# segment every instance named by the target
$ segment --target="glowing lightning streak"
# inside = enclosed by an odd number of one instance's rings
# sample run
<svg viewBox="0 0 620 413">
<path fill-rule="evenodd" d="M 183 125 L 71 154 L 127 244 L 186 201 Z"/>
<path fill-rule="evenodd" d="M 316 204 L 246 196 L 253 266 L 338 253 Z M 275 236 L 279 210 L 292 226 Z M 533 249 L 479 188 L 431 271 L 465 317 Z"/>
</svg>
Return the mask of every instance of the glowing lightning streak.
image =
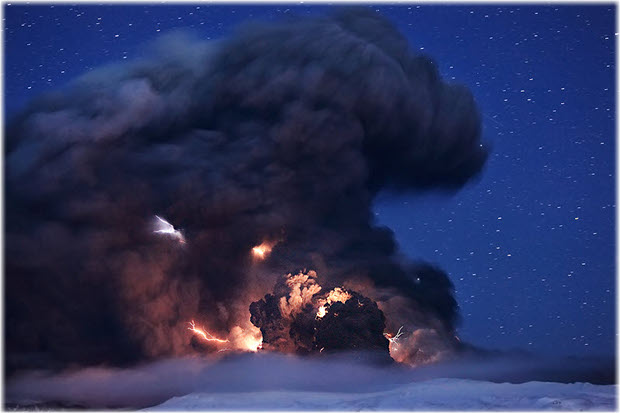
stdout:
<svg viewBox="0 0 620 413">
<path fill-rule="evenodd" d="M 173 237 L 178 239 L 180 243 L 185 244 L 186 242 L 181 232 L 175 229 L 173 225 L 168 222 L 164 219 L 156 215 L 155 216 L 158 221 L 158 229 L 152 232 L 162 234 L 167 234 Z"/>
<path fill-rule="evenodd" d="M 196 327 L 195 323 L 193 320 L 189 323 L 190 325 L 189 330 L 192 331 L 197 334 L 204 338 L 204 340 L 209 341 L 213 341 L 221 343 L 225 343 L 230 341 L 228 340 L 223 340 L 212 336 L 211 334 L 200 328 Z"/>
<path fill-rule="evenodd" d="M 403 326 L 401 326 L 398 331 L 396 335 L 392 337 L 389 333 L 384 333 L 384 336 L 388 339 L 390 343 L 392 343 L 396 344 L 398 340 L 402 335 L 403 334 L 401 330 L 402 330 Z"/>
</svg>

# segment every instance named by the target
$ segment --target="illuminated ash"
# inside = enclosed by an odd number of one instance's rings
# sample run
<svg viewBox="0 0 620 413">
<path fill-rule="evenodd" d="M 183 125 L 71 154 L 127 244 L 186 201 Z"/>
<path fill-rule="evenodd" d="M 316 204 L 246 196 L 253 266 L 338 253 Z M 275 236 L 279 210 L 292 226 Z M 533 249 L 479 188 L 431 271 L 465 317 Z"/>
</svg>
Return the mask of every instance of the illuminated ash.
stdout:
<svg viewBox="0 0 620 413">
<path fill-rule="evenodd" d="M 393 336 L 389 333 L 384 333 L 384 336 L 389 340 L 390 344 L 396 344 L 403 333 L 402 332 L 403 327 L 402 325 L 394 336 Z"/>
<path fill-rule="evenodd" d="M 198 327 L 196 327 L 195 323 L 193 320 L 189 323 L 190 327 L 188 329 L 192 331 L 198 336 L 205 340 L 205 341 L 221 343 L 226 343 L 230 341 L 228 340 L 220 339 L 213 336 L 207 331 L 202 328 Z"/>
<path fill-rule="evenodd" d="M 265 241 L 260 244 L 252 248 L 252 254 L 255 259 L 262 260 L 266 258 L 271 252 L 276 243 L 277 242 L 269 242 Z"/>
<path fill-rule="evenodd" d="M 152 232 L 160 234 L 166 234 L 174 238 L 178 239 L 179 242 L 183 244 L 186 243 L 185 239 L 183 235 L 180 231 L 175 229 L 173 225 L 157 215 L 154 215 L 156 219 L 154 225 L 156 229 Z"/>
<path fill-rule="evenodd" d="M 326 291 L 318 284 L 316 271 L 303 271 L 296 274 L 289 274 L 277 282 L 273 294 L 268 294 L 262 299 L 250 304 L 251 322 L 260 329 L 263 336 L 263 348 L 267 350 L 301 354 L 322 354 L 338 351 L 366 351 L 380 353 L 384 360 L 389 360 L 389 341 L 383 334 L 385 327 L 385 317 L 374 301 L 354 291 L 338 287 Z"/>
<path fill-rule="evenodd" d="M 201 352 L 211 352 L 215 351 L 219 352 L 228 351 L 255 352 L 262 347 L 262 338 L 258 329 L 252 325 L 250 328 L 242 328 L 239 326 L 234 326 L 227 334 L 226 339 L 217 337 L 203 327 L 197 325 L 193 319 L 189 324 L 188 330 L 192 331 L 193 333 L 190 343 L 194 350 Z"/>
<path fill-rule="evenodd" d="M 384 354 L 389 359 L 389 342 L 383 334 L 385 327 L 385 316 L 374 301 L 354 291 L 349 291 L 350 299 L 343 301 L 333 301 L 323 317 L 316 319 L 315 324 L 316 330 L 314 340 L 315 347 L 324 348 L 323 353 L 336 351 L 355 350 L 371 351 Z"/>
<path fill-rule="evenodd" d="M 281 314 L 288 319 L 292 319 L 306 307 L 313 304 L 313 297 L 323 289 L 317 282 L 317 275 L 315 271 L 310 271 L 306 273 L 301 272 L 295 275 L 289 274 L 284 282 L 289 289 L 287 295 L 279 298 L 279 305 Z"/>
<path fill-rule="evenodd" d="M 333 303 L 337 302 L 346 303 L 353 296 L 341 287 L 337 287 L 330 291 L 329 293 L 323 302 L 317 311 L 316 318 L 323 318 L 327 312 L 327 310 Z M 359 303 L 357 304 L 361 306 L 363 304 Z"/>
<path fill-rule="evenodd" d="M 411 365 L 422 365 L 450 359 L 455 356 L 455 350 L 459 348 L 458 339 L 449 337 L 439 329 L 425 328 L 418 328 L 408 335 L 402 335 L 395 341 L 396 336 L 392 337 L 390 341 L 390 354 L 394 360 Z"/>
</svg>

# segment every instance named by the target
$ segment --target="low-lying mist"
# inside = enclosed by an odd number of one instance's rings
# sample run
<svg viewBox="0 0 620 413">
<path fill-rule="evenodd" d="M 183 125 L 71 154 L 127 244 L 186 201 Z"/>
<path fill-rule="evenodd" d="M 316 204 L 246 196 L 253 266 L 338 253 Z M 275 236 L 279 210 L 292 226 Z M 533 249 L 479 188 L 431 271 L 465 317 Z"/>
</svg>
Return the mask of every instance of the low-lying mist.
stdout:
<svg viewBox="0 0 620 413">
<path fill-rule="evenodd" d="M 142 408 L 159 404 L 172 397 L 198 392 L 205 393 L 234 393 L 274 391 L 348 392 L 372 392 L 385 390 L 408 383 L 436 378 L 457 378 L 518 383 L 530 381 L 587 382 L 606 384 L 614 383 L 614 364 L 611 360 L 574 358 L 552 359 L 520 354 L 516 355 L 470 356 L 455 360 L 414 368 L 397 363 L 389 364 L 379 363 L 369 354 L 345 354 L 322 357 L 301 357 L 273 353 L 263 354 L 229 354 L 219 359 L 211 357 L 189 357 L 168 359 L 126 369 L 99 367 L 71 370 L 54 374 L 43 371 L 33 371 L 16 376 L 7 383 L 5 391 L 5 404 L 17 407 L 35 403 L 63 403 L 88 408 Z"/>
</svg>

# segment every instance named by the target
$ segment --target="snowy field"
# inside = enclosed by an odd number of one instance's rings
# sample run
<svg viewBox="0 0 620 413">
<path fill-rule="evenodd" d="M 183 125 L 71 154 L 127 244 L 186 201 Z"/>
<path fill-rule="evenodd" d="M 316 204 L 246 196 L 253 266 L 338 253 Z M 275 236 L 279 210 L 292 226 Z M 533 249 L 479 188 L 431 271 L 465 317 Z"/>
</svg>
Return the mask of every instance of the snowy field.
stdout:
<svg viewBox="0 0 620 413">
<path fill-rule="evenodd" d="M 531 382 L 519 384 L 497 383 L 460 379 L 434 379 L 427 381 L 402 385 L 390 390 L 367 393 L 340 393 L 318 392 L 280 391 L 233 393 L 195 393 L 180 397 L 175 397 L 159 405 L 145 410 L 154 411 L 179 410 L 286 410 L 290 411 L 309 410 L 355 411 L 368 410 L 507 410 L 611 411 L 615 409 L 616 385 L 594 385 L 587 383 L 575 383 L 569 384 L 545 382 Z"/>
</svg>

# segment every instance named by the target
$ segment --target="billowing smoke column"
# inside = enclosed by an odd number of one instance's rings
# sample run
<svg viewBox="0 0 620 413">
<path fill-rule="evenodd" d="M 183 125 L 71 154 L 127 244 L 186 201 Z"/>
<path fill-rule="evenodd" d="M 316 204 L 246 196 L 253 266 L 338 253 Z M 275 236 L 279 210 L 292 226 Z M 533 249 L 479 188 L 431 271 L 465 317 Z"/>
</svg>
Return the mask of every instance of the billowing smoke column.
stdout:
<svg viewBox="0 0 620 413">
<path fill-rule="evenodd" d="M 262 299 L 250 304 L 251 322 L 262 330 L 263 349 L 301 354 L 322 353 L 328 354 L 337 351 L 361 351 L 385 355 L 384 360 L 389 360 L 389 341 L 384 335 L 385 317 L 375 302 L 356 292 L 337 287 L 330 291 L 326 291 L 320 286 L 316 272 L 309 271 L 289 275 L 277 283 L 273 294 L 268 294 Z"/>
<path fill-rule="evenodd" d="M 197 41 L 177 34 L 160 41 L 153 58 L 104 68 L 82 77 L 69 88 L 43 96 L 13 120 L 6 129 L 5 212 L 6 301 L 5 326 L 7 368 L 106 363 L 121 365 L 142 359 L 193 352 L 191 322 L 235 348 L 257 349 L 261 334 L 250 320 L 249 304 L 261 299 L 284 276 L 304 267 L 315 271 L 325 294 L 337 286 L 378 304 L 390 335 L 404 326 L 395 359 L 414 362 L 429 360 L 452 347 L 457 309 L 447 274 L 427 264 L 406 262 L 399 256 L 392 232 L 374 224 L 371 203 L 380 190 L 458 189 L 481 171 L 488 151 L 480 142 L 480 118 L 469 90 L 442 82 L 435 65 L 426 57 L 416 55 L 392 25 L 372 11 L 348 9 L 326 17 L 291 20 L 279 23 L 247 25 L 228 38 L 215 42 Z M 152 231 L 155 214 L 170 223 L 166 235 Z"/>
</svg>

